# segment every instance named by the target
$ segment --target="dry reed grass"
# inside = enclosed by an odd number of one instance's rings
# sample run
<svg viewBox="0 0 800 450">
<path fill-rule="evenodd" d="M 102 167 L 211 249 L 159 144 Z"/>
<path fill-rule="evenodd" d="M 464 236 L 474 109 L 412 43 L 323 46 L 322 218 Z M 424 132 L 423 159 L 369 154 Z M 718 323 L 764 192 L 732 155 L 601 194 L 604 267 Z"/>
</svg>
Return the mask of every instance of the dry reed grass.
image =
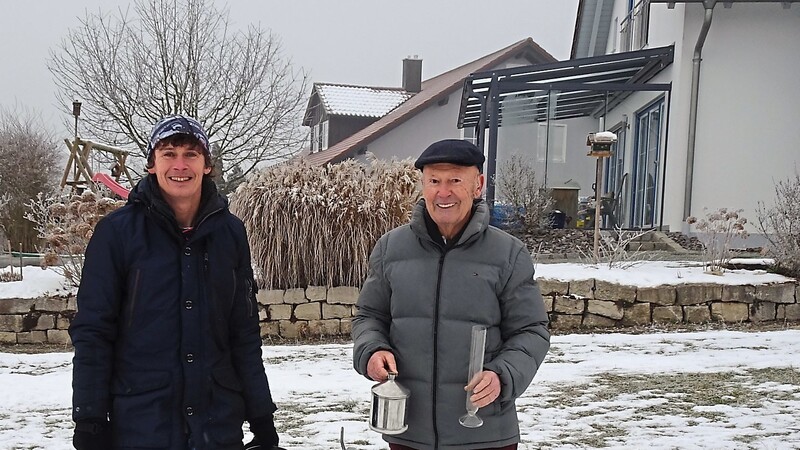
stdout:
<svg viewBox="0 0 800 450">
<path fill-rule="evenodd" d="M 367 166 L 352 160 L 321 167 L 310 166 L 301 161 L 273 166 L 261 171 L 240 186 L 232 197 L 231 211 L 242 219 L 248 232 L 254 267 L 261 288 L 282 289 L 312 286 L 360 286 L 367 274 L 369 254 L 378 238 L 386 232 L 408 221 L 413 207 L 420 196 L 419 185 L 420 176 L 410 160 L 384 161 L 370 157 Z"/>
</svg>

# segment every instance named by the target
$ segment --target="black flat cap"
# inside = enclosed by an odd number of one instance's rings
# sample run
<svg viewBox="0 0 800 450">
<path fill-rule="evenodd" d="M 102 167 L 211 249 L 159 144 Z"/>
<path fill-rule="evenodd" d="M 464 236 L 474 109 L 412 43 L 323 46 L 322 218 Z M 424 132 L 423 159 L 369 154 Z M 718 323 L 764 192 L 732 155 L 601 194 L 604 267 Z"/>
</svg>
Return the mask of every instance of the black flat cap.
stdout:
<svg viewBox="0 0 800 450">
<path fill-rule="evenodd" d="M 414 164 L 416 168 L 421 170 L 425 165 L 439 163 L 447 163 L 465 166 L 477 166 L 482 173 L 485 158 L 482 152 L 471 142 L 459 139 L 446 139 L 431 144 L 428 148 L 423 151 Z"/>
</svg>

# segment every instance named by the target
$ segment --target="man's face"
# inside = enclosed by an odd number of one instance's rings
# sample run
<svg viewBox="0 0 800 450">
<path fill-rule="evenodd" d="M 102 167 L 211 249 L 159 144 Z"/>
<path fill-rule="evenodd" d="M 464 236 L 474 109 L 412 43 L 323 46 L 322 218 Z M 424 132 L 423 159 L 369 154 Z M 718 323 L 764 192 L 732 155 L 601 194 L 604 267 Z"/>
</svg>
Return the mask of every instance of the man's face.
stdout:
<svg viewBox="0 0 800 450">
<path fill-rule="evenodd" d="M 469 218 L 473 204 L 473 199 L 480 197 L 484 183 L 484 177 L 475 166 L 463 166 L 446 163 L 424 165 L 422 173 L 423 194 L 428 212 L 444 237 L 453 238 L 466 224 Z"/>
<path fill-rule="evenodd" d="M 157 145 L 154 151 L 153 167 L 148 169 L 148 173 L 156 175 L 159 186 L 166 201 L 172 206 L 176 202 L 193 201 L 199 205 L 201 194 L 203 175 L 210 173 L 212 167 L 206 167 L 205 160 L 202 150 L 198 146 L 182 145 L 175 145 L 167 143 Z"/>
</svg>

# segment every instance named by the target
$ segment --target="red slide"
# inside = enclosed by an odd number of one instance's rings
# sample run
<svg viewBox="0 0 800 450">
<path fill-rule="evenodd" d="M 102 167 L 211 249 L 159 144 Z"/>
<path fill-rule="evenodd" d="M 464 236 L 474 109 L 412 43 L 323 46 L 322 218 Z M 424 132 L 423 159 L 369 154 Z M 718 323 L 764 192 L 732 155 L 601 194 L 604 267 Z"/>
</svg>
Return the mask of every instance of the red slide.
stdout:
<svg viewBox="0 0 800 450">
<path fill-rule="evenodd" d="M 104 173 L 97 173 L 93 176 L 92 181 L 101 183 L 108 187 L 110 190 L 124 199 L 128 199 L 129 190 L 120 184 L 113 178 L 109 175 Z"/>
</svg>

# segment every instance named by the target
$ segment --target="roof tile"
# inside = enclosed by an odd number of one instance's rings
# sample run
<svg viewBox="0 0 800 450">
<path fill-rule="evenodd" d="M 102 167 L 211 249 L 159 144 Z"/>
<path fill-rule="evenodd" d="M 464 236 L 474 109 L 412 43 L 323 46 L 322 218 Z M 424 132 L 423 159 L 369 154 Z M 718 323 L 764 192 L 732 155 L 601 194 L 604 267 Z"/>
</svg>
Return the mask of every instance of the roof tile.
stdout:
<svg viewBox="0 0 800 450">
<path fill-rule="evenodd" d="M 333 84 L 316 83 L 315 88 L 329 115 L 340 115 L 370 117 L 382 117 L 414 95 L 401 89 L 391 88 L 382 88 Z"/>
</svg>

